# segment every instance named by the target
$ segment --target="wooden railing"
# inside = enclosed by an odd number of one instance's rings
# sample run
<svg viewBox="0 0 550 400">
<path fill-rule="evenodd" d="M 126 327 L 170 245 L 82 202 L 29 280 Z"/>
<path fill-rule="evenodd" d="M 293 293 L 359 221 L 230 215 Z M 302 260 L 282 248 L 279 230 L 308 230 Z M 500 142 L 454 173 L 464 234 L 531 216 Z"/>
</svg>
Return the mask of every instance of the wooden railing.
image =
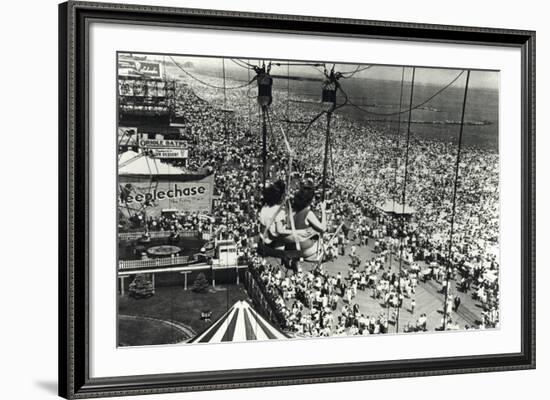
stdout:
<svg viewBox="0 0 550 400">
<path fill-rule="evenodd" d="M 192 259 L 188 256 L 178 256 L 176 257 L 171 257 L 161 258 L 142 260 L 119 260 L 119 271 L 160 267 L 188 264 Z"/>
<path fill-rule="evenodd" d="M 257 311 L 272 323 L 284 331 L 286 323 L 281 315 L 276 311 L 277 307 L 267 294 L 264 284 L 258 280 L 256 276 L 247 269 L 244 276 L 244 284 L 248 294 L 255 306 L 255 310 Z"/>
<path fill-rule="evenodd" d="M 118 239 L 121 241 L 127 241 L 136 240 L 142 238 L 145 234 L 145 232 L 122 232 L 118 234 Z M 149 236 L 151 239 L 168 238 L 172 235 L 172 231 L 149 231 Z M 200 237 L 200 232 L 196 230 L 185 230 L 183 231 L 179 231 L 178 233 L 180 237 Z"/>
</svg>

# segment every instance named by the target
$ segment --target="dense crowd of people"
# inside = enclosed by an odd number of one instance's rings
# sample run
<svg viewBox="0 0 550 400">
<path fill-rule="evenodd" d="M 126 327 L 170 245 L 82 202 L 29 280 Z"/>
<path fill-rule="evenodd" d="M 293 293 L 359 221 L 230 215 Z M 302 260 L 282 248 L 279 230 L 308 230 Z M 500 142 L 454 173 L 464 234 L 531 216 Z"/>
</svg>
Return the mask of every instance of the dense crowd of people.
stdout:
<svg viewBox="0 0 550 400">
<path fill-rule="evenodd" d="M 257 255 L 258 213 L 261 205 L 262 171 L 266 167 L 268 181 L 288 180 L 288 155 L 277 127 L 271 127 L 268 142 L 268 162 L 265 167 L 261 162 L 260 120 L 254 98 L 256 89 L 250 86 L 227 92 L 224 99 L 220 90 L 191 80 L 178 84 L 176 113 L 182 122 L 182 137 L 188 140 L 190 157 L 186 169 L 196 171 L 208 171 L 215 174 L 215 205 L 209 220 L 194 214 L 146 217 L 140 222 L 150 230 L 176 230 L 189 229 L 205 232 L 213 230 L 225 238 L 233 238 L 259 280 L 266 288 L 284 321 L 285 328 L 298 335 L 309 336 L 385 333 L 396 321 L 396 310 L 405 307 L 415 313 L 414 293 L 419 282 L 430 280 L 438 284 L 446 299 L 444 324 L 447 329 L 490 327 L 498 326 L 499 293 L 498 278 L 499 193 L 498 186 L 498 154 L 490 150 L 468 146 L 462 148 L 456 199 L 453 199 L 457 146 L 454 140 L 427 140 L 412 136 L 407 150 L 403 131 L 397 132 L 393 124 L 373 125 L 335 113 L 331 124 L 332 138 L 326 190 L 330 210 L 328 239 L 340 224 L 346 242 L 359 246 L 373 242 L 377 256 L 368 260 L 358 260 L 352 256 L 348 276 L 333 275 L 320 265 L 309 273 L 298 268 L 290 275 Z M 272 124 L 283 126 L 293 151 L 292 184 L 288 189 L 289 198 L 303 180 L 312 180 L 318 188 L 316 206 L 320 204 L 321 180 L 324 160 L 325 122 L 321 118 L 303 135 L 305 123 L 319 113 L 311 105 L 295 103 L 290 108 L 283 100 L 288 94 L 274 90 L 274 101 L 271 107 Z M 452 311 L 460 307 L 460 294 L 472 296 L 483 304 L 482 320 L 475 326 L 460 327 L 452 320 Z M 361 310 L 354 299 L 359 291 L 367 291 L 372 298 L 384 304 L 382 312 L 375 314 Z M 390 257 L 399 258 L 405 266 L 400 275 L 390 272 L 385 266 Z M 416 323 L 402 327 L 406 332 L 426 330 L 426 315 L 419 315 Z M 339 241 L 325 241 L 325 259 L 338 256 Z M 389 202 L 395 205 L 393 212 L 382 212 L 381 205 Z M 401 215 L 398 211 L 406 206 L 411 215 Z M 452 219 L 453 223 L 452 243 L 450 236 Z"/>
</svg>

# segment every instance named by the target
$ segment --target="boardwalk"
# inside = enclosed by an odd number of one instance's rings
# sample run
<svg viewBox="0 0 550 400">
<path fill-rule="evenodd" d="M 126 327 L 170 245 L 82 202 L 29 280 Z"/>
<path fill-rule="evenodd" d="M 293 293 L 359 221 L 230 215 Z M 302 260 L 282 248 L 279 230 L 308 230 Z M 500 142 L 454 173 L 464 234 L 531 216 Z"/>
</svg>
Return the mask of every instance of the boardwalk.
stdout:
<svg viewBox="0 0 550 400">
<path fill-rule="evenodd" d="M 405 297 L 402 308 L 399 313 L 399 332 L 402 332 L 407 323 L 415 323 L 421 313 L 427 314 L 427 327 L 429 331 L 442 326 L 444 295 L 441 290 L 442 284 L 432 280 L 426 282 L 420 281 L 416 289 L 414 296 L 416 303 L 414 315 L 411 311 L 411 298 Z M 452 282 L 452 293 L 460 295 L 461 303 L 458 312 L 452 312 L 452 321 L 458 323 L 462 330 L 466 324 L 474 328 L 481 320 L 481 304 L 473 299 L 471 295 L 473 291 L 462 293 L 456 289 L 456 282 Z M 341 271 L 343 277 L 348 277 L 350 259 L 349 254 L 351 245 L 355 243 L 357 247 L 356 254 L 362 262 L 360 269 L 364 266 L 364 261 L 377 255 L 373 252 L 373 243 L 371 239 L 368 246 L 358 246 L 354 241 L 347 244 L 344 256 L 339 256 L 336 260 L 324 263 L 324 268 L 329 274 L 334 275 Z M 369 316 L 376 316 L 382 313 L 393 313 L 395 309 L 389 309 L 384 306 L 383 301 L 372 297 L 373 290 L 368 288 L 364 290 L 359 290 L 352 302 L 358 304 L 362 313 Z M 392 260 L 388 260 L 385 265 L 386 269 L 391 266 L 391 272 L 399 272 L 399 262 L 395 255 Z M 314 269 L 314 263 L 302 263 L 302 269 L 309 270 Z M 396 333 L 397 324 L 390 323 L 389 333 Z M 340 299 L 338 309 L 344 304 Z M 289 306 L 295 300 L 289 300 Z M 401 268 L 406 268 L 404 264 Z"/>
</svg>

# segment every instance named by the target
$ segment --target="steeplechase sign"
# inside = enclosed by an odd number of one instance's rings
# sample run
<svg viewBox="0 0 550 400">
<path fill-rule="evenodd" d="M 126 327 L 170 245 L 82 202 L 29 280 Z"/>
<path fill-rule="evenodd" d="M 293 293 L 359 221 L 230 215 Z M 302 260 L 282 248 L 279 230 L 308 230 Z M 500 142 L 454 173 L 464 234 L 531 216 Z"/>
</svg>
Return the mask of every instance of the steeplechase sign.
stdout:
<svg viewBox="0 0 550 400">
<path fill-rule="evenodd" d="M 176 178 L 170 181 L 163 181 L 152 184 L 149 179 L 129 179 L 125 177 L 121 177 L 119 181 L 121 190 L 119 192 L 119 200 L 121 204 L 121 210 L 125 210 L 127 205 L 131 209 L 140 209 L 144 206 L 147 207 L 149 215 L 160 215 L 163 209 L 175 209 L 181 212 L 199 212 L 210 213 L 212 209 L 213 191 L 214 184 L 213 175 L 201 179 L 181 181 Z"/>
</svg>

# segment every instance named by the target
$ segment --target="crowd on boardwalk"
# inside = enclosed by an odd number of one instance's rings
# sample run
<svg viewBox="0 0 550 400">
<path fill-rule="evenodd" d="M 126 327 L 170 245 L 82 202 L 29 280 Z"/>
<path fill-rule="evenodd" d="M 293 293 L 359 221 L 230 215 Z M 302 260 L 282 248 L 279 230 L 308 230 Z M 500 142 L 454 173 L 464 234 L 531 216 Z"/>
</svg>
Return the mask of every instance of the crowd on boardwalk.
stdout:
<svg viewBox="0 0 550 400">
<path fill-rule="evenodd" d="M 213 229 L 225 237 L 233 237 L 257 279 L 264 285 L 284 323 L 284 328 L 298 335 L 315 336 L 386 333 L 394 326 L 398 312 L 414 312 L 416 287 L 423 281 L 434 281 L 443 293 L 448 286 L 447 303 L 444 307 L 446 329 L 497 327 L 499 298 L 498 277 L 498 153 L 466 145 L 462 153 L 454 222 L 454 232 L 451 248 L 449 243 L 453 203 L 454 169 L 457 143 L 411 138 L 406 159 L 404 132 L 397 133 L 393 124 L 373 126 L 335 114 L 332 123 L 332 151 L 327 188 L 328 200 L 331 205 L 328 239 L 337 226 L 342 225 L 342 241 L 335 240 L 325 247 L 326 258 L 337 256 L 344 242 L 354 246 L 374 244 L 376 257 L 365 260 L 346 255 L 345 262 L 350 264 L 347 276 L 328 272 L 322 264 L 310 272 L 299 269 L 288 273 L 256 255 L 257 214 L 261 204 L 262 173 L 259 119 L 250 87 L 231 91 L 223 103 L 220 91 L 195 84 L 178 86 L 177 112 L 185 121 L 182 134 L 190 143 L 188 170 L 208 170 L 215 174 L 215 193 L 217 197 L 211 220 L 202 218 L 197 214 L 149 217 L 143 223 L 151 230 L 170 230 L 193 229 L 205 232 Z M 304 124 L 295 121 L 306 121 L 318 112 L 310 107 L 274 101 L 271 107 L 273 125 L 269 139 L 268 180 L 287 179 L 287 154 L 277 127 L 282 123 L 294 152 L 291 194 L 303 179 L 311 179 L 320 187 L 324 147 L 324 123 L 321 119 L 310 127 L 308 136 L 303 135 Z M 468 295 L 480 301 L 484 309 L 480 322 L 471 326 L 458 326 L 452 316 L 460 307 L 460 297 Z M 379 314 L 367 315 L 354 300 L 362 290 L 385 306 Z M 381 203 L 394 202 L 400 207 L 404 197 L 406 205 L 415 211 L 414 216 L 406 219 L 380 210 Z M 418 315 L 416 322 L 400 328 L 405 331 L 427 330 L 426 315 Z M 389 260 L 402 263 L 401 274 L 392 272 L 387 266 Z M 274 98 L 284 98 L 287 94 L 274 92 Z M 405 167 L 408 174 L 405 188 Z"/>
<path fill-rule="evenodd" d="M 399 274 L 397 257 L 377 240 L 375 246 L 376 255 L 364 261 L 353 255 L 355 248 L 366 244 L 361 238 L 355 237 L 350 248 L 352 253 L 343 257 L 344 262 L 349 264 L 347 274 L 335 273 L 326 270 L 322 264 L 308 271 L 299 267 L 295 273 L 289 273 L 260 257 L 251 256 L 251 270 L 255 277 L 264 285 L 274 307 L 277 311 L 285 329 L 300 336 L 362 335 L 400 331 L 409 332 L 425 331 L 429 329 L 426 314 L 415 314 L 416 303 L 415 296 L 418 286 L 421 282 L 432 281 L 442 294 L 447 283 L 444 268 L 435 263 L 435 267 L 423 272 L 415 261 L 403 268 Z M 485 290 L 484 280 L 481 276 L 481 270 L 477 268 L 471 276 L 465 271 L 454 268 L 451 273 L 446 312 L 446 321 L 430 328 L 440 330 L 444 328 L 449 330 L 494 327 L 498 323 L 495 293 L 491 291 L 491 299 L 480 297 L 480 291 Z M 458 312 L 463 295 L 474 295 L 486 306 L 479 323 L 461 326 L 455 321 L 453 312 Z M 358 297 L 368 297 L 381 306 L 375 313 L 361 309 Z M 396 323 L 400 313 L 408 313 L 415 317 L 415 321 L 397 327 Z M 391 268 L 390 258 L 395 268 Z"/>
</svg>

